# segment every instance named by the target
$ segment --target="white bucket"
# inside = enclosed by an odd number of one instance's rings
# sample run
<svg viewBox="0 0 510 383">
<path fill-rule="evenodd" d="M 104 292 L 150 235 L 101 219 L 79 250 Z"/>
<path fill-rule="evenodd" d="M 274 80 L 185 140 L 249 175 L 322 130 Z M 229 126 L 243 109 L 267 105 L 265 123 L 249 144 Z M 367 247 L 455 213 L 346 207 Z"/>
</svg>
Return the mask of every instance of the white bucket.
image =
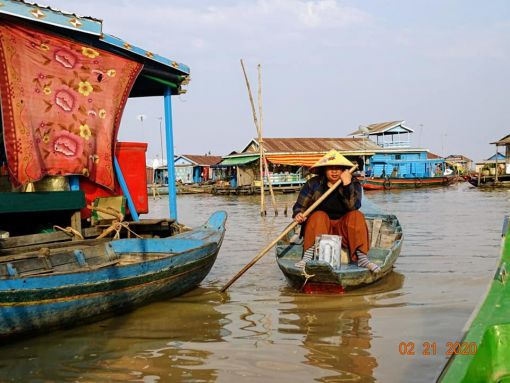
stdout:
<svg viewBox="0 0 510 383">
<path fill-rule="evenodd" d="M 333 268 L 339 268 L 341 264 L 341 249 L 342 237 L 337 235 L 328 235 L 324 234 L 316 237 L 315 246 L 314 259 L 315 259 L 329 263 Z"/>
</svg>

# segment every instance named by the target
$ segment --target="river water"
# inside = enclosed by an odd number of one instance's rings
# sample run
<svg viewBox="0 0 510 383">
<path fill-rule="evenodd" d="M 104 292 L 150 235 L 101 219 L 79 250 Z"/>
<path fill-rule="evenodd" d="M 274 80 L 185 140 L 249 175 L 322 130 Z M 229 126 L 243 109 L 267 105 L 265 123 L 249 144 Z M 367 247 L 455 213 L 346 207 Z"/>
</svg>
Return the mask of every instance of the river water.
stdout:
<svg viewBox="0 0 510 383">
<path fill-rule="evenodd" d="M 275 217 L 268 197 L 267 217 L 260 217 L 259 196 L 233 196 L 187 195 L 178 196 L 179 221 L 193 227 L 202 224 L 214 210 L 228 211 L 227 232 L 216 263 L 200 287 L 181 297 L 148 305 L 125 315 L 0 346 L 0 381 L 43 382 L 303 382 L 432 382 L 446 360 L 447 343 L 457 341 L 471 313 L 483 295 L 495 270 L 500 251 L 501 231 L 504 215 L 510 211 L 510 190 L 481 191 L 463 183 L 444 188 L 365 193 L 365 208 L 396 214 L 403 226 L 404 240 L 402 252 L 391 275 L 373 285 L 338 296 L 304 295 L 289 288 L 274 259 L 274 250 L 267 254 L 223 294 L 218 293 L 219 289 L 282 231 L 291 220 L 283 214 L 284 206 L 291 207 L 297 194 L 277 195 L 279 215 Z M 152 217 L 168 213 L 168 202 L 165 198 L 151 201 Z M 400 355 L 401 342 L 414 346 L 415 355 Z M 437 344 L 436 355 L 425 355 L 424 342 Z"/>
</svg>

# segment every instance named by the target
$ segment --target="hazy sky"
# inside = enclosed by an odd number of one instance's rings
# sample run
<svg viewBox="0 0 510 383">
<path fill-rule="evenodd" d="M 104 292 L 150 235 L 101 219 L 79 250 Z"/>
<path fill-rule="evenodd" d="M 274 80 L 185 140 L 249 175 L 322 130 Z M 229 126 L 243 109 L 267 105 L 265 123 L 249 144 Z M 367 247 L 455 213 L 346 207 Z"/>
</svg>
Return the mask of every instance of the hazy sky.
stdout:
<svg viewBox="0 0 510 383">
<path fill-rule="evenodd" d="M 414 131 L 413 144 L 440 154 L 463 154 L 476 161 L 489 157 L 496 151 L 490 143 L 510 133 L 510 105 L 510 0 L 475 1 L 467 0 L 322 1 L 304 0 L 151 1 L 39 0 L 38 3 L 103 20 L 103 31 L 146 49 L 183 63 L 191 67 L 191 80 L 187 94 L 173 98 L 175 154 L 224 154 L 241 149 L 256 135 L 246 89 L 239 61 L 242 57 L 248 70 L 253 92 L 257 89 L 257 64 L 262 64 L 263 130 L 266 137 L 344 137 L 361 125 L 402 119 Z M 149 158 L 159 152 L 159 117 L 164 115 L 162 98 L 129 100 L 122 120 L 120 140 L 149 141 Z M 141 114 L 148 116 L 142 127 L 136 116 Z"/>
</svg>

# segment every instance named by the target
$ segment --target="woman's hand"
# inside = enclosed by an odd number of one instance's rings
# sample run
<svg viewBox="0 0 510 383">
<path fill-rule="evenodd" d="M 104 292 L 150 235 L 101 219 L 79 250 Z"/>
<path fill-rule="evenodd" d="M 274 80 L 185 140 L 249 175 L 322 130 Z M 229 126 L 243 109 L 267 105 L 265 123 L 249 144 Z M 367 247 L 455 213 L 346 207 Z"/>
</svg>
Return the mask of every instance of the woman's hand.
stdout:
<svg viewBox="0 0 510 383">
<path fill-rule="evenodd" d="M 344 186 L 346 186 L 350 184 L 352 179 L 352 175 L 350 171 L 346 170 L 345 170 L 341 173 L 340 177 Z"/>
<path fill-rule="evenodd" d="M 296 222 L 301 224 L 302 223 L 306 220 L 307 217 L 302 214 L 304 213 L 299 213 L 294 217 L 294 221 L 296 221 Z"/>
</svg>

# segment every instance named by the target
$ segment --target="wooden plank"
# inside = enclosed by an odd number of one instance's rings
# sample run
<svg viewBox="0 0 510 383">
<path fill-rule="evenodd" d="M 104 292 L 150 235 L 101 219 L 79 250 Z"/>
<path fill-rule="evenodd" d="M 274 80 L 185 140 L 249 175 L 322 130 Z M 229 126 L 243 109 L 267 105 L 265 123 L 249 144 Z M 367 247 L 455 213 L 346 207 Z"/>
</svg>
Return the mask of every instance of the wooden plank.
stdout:
<svg viewBox="0 0 510 383">
<path fill-rule="evenodd" d="M 130 226 L 135 225 L 157 225 L 170 224 L 175 222 L 175 219 L 168 218 L 165 218 L 161 219 L 143 219 L 139 221 L 126 221 L 128 222 Z"/>
<path fill-rule="evenodd" d="M 371 243 L 372 234 L 373 220 L 374 219 L 367 219 L 366 221 L 369 237 L 369 243 Z"/>
<path fill-rule="evenodd" d="M 64 251 L 78 249 L 82 249 L 89 246 L 94 246 L 102 243 L 111 241 L 112 239 L 104 238 L 102 239 L 94 239 L 77 241 L 59 242 L 45 244 L 45 246 L 38 244 L 30 246 L 6 249 L 0 249 L 0 262 L 3 262 L 16 259 L 35 257 L 41 256 L 42 254 L 47 255 L 51 254 L 51 250 L 58 249 L 60 251 Z"/>
<path fill-rule="evenodd" d="M 381 237 L 379 245 L 379 247 L 384 248 L 390 248 L 393 244 L 396 239 L 398 234 L 396 233 L 381 233 Z"/>
<path fill-rule="evenodd" d="M 23 246 L 31 245 L 35 243 L 40 244 L 61 241 L 68 241 L 72 238 L 67 234 L 61 231 L 59 232 L 43 233 L 37 234 L 18 236 L 0 239 L 0 249 L 5 249 L 18 247 Z"/>
<path fill-rule="evenodd" d="M 376 218 L 373 223 L 371 241 L 371 247 L 376 247 L 377 241 L 379 236 L 379 232 L 382 224 L 382 219 L 378 218 Z"/>
<path fill-rule="evenodd" d="M 71 218 L 71 227 L 75 230 L 80 233 L 82 232 L 81 223 L 81 214 L 79 210 L 74 212 Z M 74 241 L 81 239 L 77 236 L 73 236 L 72 239 Z"/>
</svg>

